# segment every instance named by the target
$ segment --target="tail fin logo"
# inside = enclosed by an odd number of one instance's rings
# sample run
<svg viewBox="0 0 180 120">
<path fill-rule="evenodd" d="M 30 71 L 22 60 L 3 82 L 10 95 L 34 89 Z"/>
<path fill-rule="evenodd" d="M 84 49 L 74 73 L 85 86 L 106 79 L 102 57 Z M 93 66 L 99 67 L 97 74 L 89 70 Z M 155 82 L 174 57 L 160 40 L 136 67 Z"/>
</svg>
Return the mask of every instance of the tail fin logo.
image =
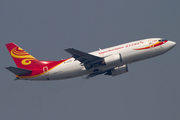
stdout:
<svg viewBox="0 0 180 120">
<path fill-rule="evenodd" d="M 30 62 L 33 60 L 35 60 L 35 58 L 25 51 L 19 47 L 14 47 L 11 51 L 10 53 L 12 57 L 19 59 L 24 59 L 20 62 L 24 65 L 28 65 L 32 63 Z"/>
</svg>

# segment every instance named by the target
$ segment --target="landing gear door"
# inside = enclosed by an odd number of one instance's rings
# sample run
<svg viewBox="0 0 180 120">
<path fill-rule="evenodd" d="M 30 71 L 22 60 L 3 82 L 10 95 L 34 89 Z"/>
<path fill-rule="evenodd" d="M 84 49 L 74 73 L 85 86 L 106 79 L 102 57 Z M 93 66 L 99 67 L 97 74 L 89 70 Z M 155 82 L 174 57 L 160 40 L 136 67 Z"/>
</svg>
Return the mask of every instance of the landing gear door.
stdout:
<svg viewBox="0 0 180 120">
<path fill-rule="evenodd" d="M 152 48 L 154 47 L 154 41 L 152 40 L 147 41 L 149 42 L 149 47 Z"/>
</svg>

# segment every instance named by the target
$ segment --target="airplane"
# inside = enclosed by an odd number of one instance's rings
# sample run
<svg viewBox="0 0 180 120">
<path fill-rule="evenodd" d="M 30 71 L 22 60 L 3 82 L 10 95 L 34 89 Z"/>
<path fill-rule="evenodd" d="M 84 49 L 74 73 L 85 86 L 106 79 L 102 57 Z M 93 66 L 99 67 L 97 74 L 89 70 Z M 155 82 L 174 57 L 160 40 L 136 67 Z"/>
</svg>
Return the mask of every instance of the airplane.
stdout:
<svg viewBox="0 0 180 120">
<path fill-rule="evenodd" d="M 150 58 L 160 55 L 168 51 L 173 48 L 177 44 L 174 42 L 166 39 L 160 38 L 146 38 L 148 39 L 143 39 L 136 41 L 131 42 L 104 49 L 100 49 L 96 51 L 89 53 L 83 52 L 79 50 L 72 48 L 65 49 L 66 52 L 71 53 L 72 57 L 65 59 L 57 61 L 49 61 L 39 60 L 34 57 L 25 51 L 14 43 L 10 43 L 6 44 L 6 46 L 17 67 L 10 66 L 5 68 L 15 74 L 16 77 L 15 80 L 21 79 L 22 80 L 32 80 L 30 81 L 37 80 L 42 81 L 55 80 L 59 80 L 72 78 L 86 75 L 84 78 L 88 79 L 97 75 L 104 74 L 104 75 L 115 76 L 128 72 L 128 64 L 129 64 Z"/>
</svg>

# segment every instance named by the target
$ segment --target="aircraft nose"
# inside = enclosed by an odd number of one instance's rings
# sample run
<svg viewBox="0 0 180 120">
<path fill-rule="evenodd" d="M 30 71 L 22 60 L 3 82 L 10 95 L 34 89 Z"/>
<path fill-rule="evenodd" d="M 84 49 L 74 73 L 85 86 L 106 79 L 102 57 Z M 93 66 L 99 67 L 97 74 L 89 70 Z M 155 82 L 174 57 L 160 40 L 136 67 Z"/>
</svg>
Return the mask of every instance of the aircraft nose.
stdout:
<svg viewBox="0 0 180 120">
<path fill-rule="evenodd" d="M 172 49 L 176 44 L 176 42 L 170 41 L 168 41 L 170 46 L 171 46 Z"/>
<path fill-rule="evenodd" d="M 176 44 L 175 42 L 171 41 L 168 40 L 167 44 L 164 44 L 163 46 L 164 52 L 166 52 L 173 48 Z"/>
</svg>

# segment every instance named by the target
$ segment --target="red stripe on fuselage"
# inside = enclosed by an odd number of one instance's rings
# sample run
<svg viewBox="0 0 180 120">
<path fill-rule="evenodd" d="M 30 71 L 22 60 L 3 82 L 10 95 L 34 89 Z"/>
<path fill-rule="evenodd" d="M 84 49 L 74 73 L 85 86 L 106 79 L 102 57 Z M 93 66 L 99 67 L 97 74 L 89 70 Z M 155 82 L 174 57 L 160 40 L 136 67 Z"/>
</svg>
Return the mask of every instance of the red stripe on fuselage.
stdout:
<svg viewBox="0 0 180 120">
<path fill-rule="evenodd" d="M 156 44 L 151 45 L 151 47 L 149 46 L 141 48 L 137 48 L 133 50 L 141 50 L 148 49 L 152 47 L 156 47 L 166 43 L 168 40 L 165 40 L 165 41 L 154 43 Z"/>
</svg>

